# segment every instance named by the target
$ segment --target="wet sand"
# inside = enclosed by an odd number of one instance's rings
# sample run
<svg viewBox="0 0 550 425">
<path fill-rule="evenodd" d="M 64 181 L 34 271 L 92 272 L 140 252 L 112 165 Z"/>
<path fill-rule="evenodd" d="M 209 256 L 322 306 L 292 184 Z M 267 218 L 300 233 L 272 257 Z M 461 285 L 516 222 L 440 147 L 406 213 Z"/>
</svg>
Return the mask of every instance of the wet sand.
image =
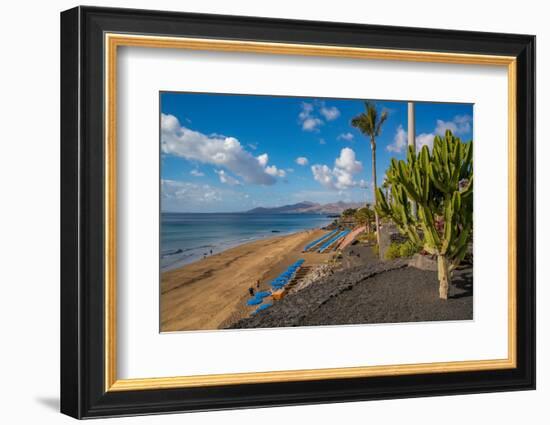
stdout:
<svg viewBox="0 0 550 425">
<path fill-rule="evenodd" d="M 268 282 L 277 276 L 291 264 L 303 257 L 306 265 L 314 265 L 327 261 L 333 254 L 302 253 L 301 251 L 307 243 L 321 236 L 326 231 L 318 230 L 309 230 L 289 235 L 265 239 L 238 246 L 174 270 L 161 273 L 161 331 L 166 332 L 172 331 L 209 330 L 224 328 L 236 321 L 248 316 L 253 309 L 245 304 L 248 297 L 248 287 L 256 287 L 257 279 L 261 281 L 260 290 L 268 289 Z"/>
</svg>

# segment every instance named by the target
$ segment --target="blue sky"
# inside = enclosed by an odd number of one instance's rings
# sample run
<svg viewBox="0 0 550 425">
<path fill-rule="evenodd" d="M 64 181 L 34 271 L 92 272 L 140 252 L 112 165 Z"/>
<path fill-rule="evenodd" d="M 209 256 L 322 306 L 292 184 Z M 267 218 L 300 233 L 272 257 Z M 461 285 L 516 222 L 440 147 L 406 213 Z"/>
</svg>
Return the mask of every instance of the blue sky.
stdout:
<svg viewBox="0 0 550 425">
<path fill-rule="evenodd" d="M 371 148 L 369 140 L 350 125 L 351 118 L 365 111 L 364 101 L 321 98 L 287 97 L 182 93 L 161 93 L 161 194 L 163 211 L 196 212 L 227 212 L 244 211 L 258 206 L 271 207 L 305 201 L 324 203 L 340 201 L 363 202 L 372 200 Z M 416 102 L 416 133 L 417 147 L 432 142 L 434 135 L 443 133 L 448 127 L 464 140 L 472 139 L 473 121 L 473 104 L 427 103 Z M 392 157 L 405 158 L 407 142 L 407 102 L 387 101 L 374 101 L 380 111 L 385 110 L 389 115 L 377 140 L 377 178 L 380 185 Z"/>
</svg>

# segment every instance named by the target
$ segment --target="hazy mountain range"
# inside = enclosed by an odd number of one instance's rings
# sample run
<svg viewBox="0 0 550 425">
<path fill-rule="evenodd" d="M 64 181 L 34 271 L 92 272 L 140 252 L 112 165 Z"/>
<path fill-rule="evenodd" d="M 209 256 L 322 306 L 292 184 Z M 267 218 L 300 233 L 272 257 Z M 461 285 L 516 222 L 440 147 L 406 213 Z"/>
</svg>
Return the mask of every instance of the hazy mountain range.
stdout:
<svg viewBox="0 0 550 425">
<path fill-rule="evenodd" d="M 342 201 L 335 203 L 322 204 L 304 201 L 295 204 L 269 208 L 259 207 L 246 211 L 244 213 L 253 214 L 295 214 L 299 213 L 310 214 L 341 214 L 345 209 L 352 208 L 359 208 L 365 205 L 362 203 L 352 203 L 354 202 L 347 203 Z"/>
</svg>

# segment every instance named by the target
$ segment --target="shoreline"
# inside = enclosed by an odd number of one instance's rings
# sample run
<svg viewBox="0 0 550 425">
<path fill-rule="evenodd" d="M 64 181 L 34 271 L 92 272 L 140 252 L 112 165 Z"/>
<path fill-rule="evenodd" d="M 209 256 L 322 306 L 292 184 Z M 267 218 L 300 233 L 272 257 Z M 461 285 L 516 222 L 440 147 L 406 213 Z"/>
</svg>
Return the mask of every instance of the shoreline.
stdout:
<svg viewBox="0 0 550 425">
<path fill-rule="evenodd" d="M 262 238 L 233 247 L 207 257 L 171 270 L 161 272 L 160 294 L 161 332 L 200 330 L 211 330 L 223 328 L 243 318 L 248 317 L 252 309 L 245 304 L 249 297 L 248 288 L 253 287 L 256 291 L 256 282 L 260 281 L 260 290 L 269 289 L 269 282 L 299 258 L 304 258 L 309 265 L 316 265 L 327 261 L 333 254 L 305 253 L 300 252 L 306 244 L 322 235 L 324 231 L 318 227 L 284 235 Z"/>
<path fill-rule="evenodd" d="M 332 223 L 333 219 L 320 214 L 261 214 L 227 213 L 162 213 L 163 217 L 177 216 L 175 218 L 162 219 L 162 228 L 166 227 L 167 235 L 162 230 L 159 249 L 160 267 L 160 273 L 175 270 L 202 260 L 210 255 L 217 254 L 236 247 L 261 240 L 267 240 L 274 237 L 286 236 L 305 231 L 311 231 L 324 228 Z M 169 228 L 174 224 L 185 224 L 188 230 L 196 220 L 196 226 L 204 226 L 205 222 L 202 217 L 209 214 L 214 217 L 221 216 L 222 223 L 212 234 L 211 227 L 197 227 L 194 231 L 184 230 L 185 236 L 181 238 L 171 239 L 181 230 L 177 228 Z M 240 218 L 250 217 L 252 225 L 248 229 L 246 222 L 240 224 L 247 231 L 234 233 L 233 228 L 224 229 L 227 223 L 223 223 L 226 216 L 231 216 Z M 275 217 L 275 221 L 265 222 L 264 217 Z M 182 220 L 178 216 L 187 217 Z M 226 231 L 230 235 L 228 239 Z M 163 241 L 166 235 L 167 240 Z"/>
<path fill-rule="evenodd" d="M 322 230 L 322 228 L 316 228 L 312 228 L 286 232 L 278 231 L 271 234 L 261 234 L 258 236 L 253 236 L 243 241 L 223 242 L 218 245 L 224 247 L 218 251 L 214 251 L 212 255 L 208 255 L 206 258 L 221 254 L 229 250 L 252 243 L 260 241 L 266 241 L 274 238 L 291 236 L 299 233 L 311 231 Z M 205 259 L 200 257 L 187 262 L 183 260 L 177 261 L 165 267 L 160 270 L 161 274 L 172 271 L 177 270 Z M 197 249 L 196 247 L 191 249 Z"/>
</svg>

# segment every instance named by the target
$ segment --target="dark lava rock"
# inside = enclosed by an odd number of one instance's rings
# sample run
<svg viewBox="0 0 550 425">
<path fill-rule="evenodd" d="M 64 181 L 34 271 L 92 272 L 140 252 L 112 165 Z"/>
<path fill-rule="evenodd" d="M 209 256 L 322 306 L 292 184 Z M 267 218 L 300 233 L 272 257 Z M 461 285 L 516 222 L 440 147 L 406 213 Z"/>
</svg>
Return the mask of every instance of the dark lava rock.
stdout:
<svg viewBox="0 0 550 425">
<path fill-rule="evenodd" d="M 240 320 L 229 327 L 233 329 L 246 328 L 263 328 L 353 324 L 415 322 L 420 321 L 473 320 L 473 289 L 471 268 L 456 270 L 450 289 L 450 296 L 448 300 L 439 300 L 437 273 L 418 269 L 407 266 L 407 260 L 397 259 L 335 272 L 294 294 L 289 295 L 266 310 L 251 317 Z"/>
</svg>

